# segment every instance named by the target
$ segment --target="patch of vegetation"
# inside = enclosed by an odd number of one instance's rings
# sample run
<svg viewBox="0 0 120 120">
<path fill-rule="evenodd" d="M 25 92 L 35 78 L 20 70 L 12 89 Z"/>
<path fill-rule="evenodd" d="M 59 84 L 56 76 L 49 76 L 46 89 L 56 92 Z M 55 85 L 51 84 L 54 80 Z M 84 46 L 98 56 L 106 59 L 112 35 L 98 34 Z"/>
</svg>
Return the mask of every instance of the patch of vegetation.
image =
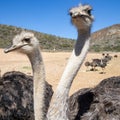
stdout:
<svg viewBox="0 0 120 120">
<path fill-rule="evenodd" d="M 116 46 L 105 46 L 103 49 L 103 51 L 111 51 L 120 52 L 120 45 Z"/>
<path fill-rule="evenodd" d="M 57 51 L 57 50 L 61 51 L 66 50 L 72 50 L 73 48 L 73 46 L 75 42 L 75 40 L 71 39 L 64 38 L 58 37 L 54 35 L 51 35 L 38 32 L 32 30 L 28 30 L 20 28 L 14 27 L 15 26 L 1 25 L 0 23 L 0 48 L 4 48 L 9 46 L 10 45 L 12 40 L 15 35 L 19 33 L 23 30 L 33 32 L 39 41 L 40 43 L 41 48 L 44 50 L 48 50 L 50 51 L 54 49 Z"/>
<path fill-rule="evenodd" d="M 97 52 L 107 51 L 111 51 L 114 52 L 112 51 L 116 52 L 120 52 L 120 45 L 113 46 L 115 45 L 107 46 L 108 45 L 104 46 L 98 45 L 93 45 L 92 47 L 91 45 L 90 51 L 94 52 L 92 51 Z"/>
<path fill-rule="evenodd" d="M 32 68 L 28 66 L 24 66 L 21 68 L 28 70 L 30 70 Z"/>
<path fill-rule="evenodd" d="M 11 42 L 14 36 L 19 33 L 23 30 L 33 32 L 37 38 L 39 40 L 41 49 L 45 51 L 70 51 L 72 50 L 75 43 L 75 40 L 71 39 L 63 38 L 53 35 L 51 35 L 34 31 L 32 30 L 28 30 L 21 28 L 16 27 L 7 25 L 4 25 L 0 24 L 0 48 L 5 48 L 11 45 Z M 119 30 L 120 29 L 120 25 L 116 25 L 115 28 L 111 27 L 104 30 L 104 29 L 95 33 L 92 34 L 91 40 L 91 44 L 90 51 L 96 52 L 105 51 L 115 51 L 120 52 L 120 34 L 119 34 L 117 29 L 116 26 L 119 26 Z M 109 31 L 109 29 L 112 29 L 114 28 L 114 33 L 114 34 L 107 35 L 107 34 Z M 116 30 L 116 35 L 115 33 Z"/>
<path fill-rule="evenodd" d="M 90 51 L 95 52 L 100 52 L 101 50 L 101 49 L 100 45 L 94 45 L 90 47 Z"/>
</svg>

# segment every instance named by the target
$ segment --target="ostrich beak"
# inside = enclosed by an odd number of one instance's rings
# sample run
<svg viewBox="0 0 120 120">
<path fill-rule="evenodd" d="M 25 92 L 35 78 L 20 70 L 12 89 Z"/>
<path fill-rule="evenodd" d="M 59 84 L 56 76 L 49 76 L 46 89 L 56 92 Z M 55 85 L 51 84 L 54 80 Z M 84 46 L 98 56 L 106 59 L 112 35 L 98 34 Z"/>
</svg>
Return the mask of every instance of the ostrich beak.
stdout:
<svg viewBox="0 0 120 120">
<path fill-rule="evenodd" d="M 4 53 L 7 53 L 15 50 L 19 48 L 14 45 L 9 48 L 6 48 L 4 51 Z"/>
<path fill-rule="evenodd" d="M 27 44 L 28 43 L 24 44 L 13 45 L 9 48 L 6 48 L 4 51 L 4 53 L 6 53 L 19 49 L 24 46 L 29 45 Z"/>
</svg>

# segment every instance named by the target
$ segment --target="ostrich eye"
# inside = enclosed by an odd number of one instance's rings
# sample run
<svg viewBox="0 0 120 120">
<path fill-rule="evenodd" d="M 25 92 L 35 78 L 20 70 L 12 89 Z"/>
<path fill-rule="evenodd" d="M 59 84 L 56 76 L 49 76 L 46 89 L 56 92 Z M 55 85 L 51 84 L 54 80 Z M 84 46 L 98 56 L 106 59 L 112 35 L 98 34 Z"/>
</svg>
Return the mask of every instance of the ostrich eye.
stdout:
<svg viewBox="0 0 120 120">
<path fill-rule="evenodd" d="M 24 38 L 23 41 L 29 43 L 30 43 L 30 38 Z"/>
<path fill-rule="evenodd" d="M 88 10 L 87 12 L 90 16 L 91 14 L 91 10 Z"/>
<path fill-rule="evenodd" d="M 74 14 L 71 12 L 69 12 L 69 15 L 72 16 Z"/>
</svg>

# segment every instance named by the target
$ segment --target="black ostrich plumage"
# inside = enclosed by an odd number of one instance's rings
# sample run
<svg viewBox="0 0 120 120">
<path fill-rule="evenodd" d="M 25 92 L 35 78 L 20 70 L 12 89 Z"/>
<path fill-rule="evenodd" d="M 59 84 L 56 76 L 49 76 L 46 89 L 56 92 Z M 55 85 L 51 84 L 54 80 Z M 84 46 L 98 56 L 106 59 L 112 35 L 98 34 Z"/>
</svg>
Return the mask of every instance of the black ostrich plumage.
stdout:
<svg viewBox="0 0 120 120">
<path fill-rule="evenodd" d="M 82 89 L 70 96 L 69 101 L 69 112 L 68 110 L 69 116 L 69 120 L 116 120 L 120 120 L 120 76 L 116 77 L 112 77 L 107 79 L 102 80 L 96 87 L 92 88 L 86 88 Z M 29 76 L 23 73 L 16 71 L 11 71 L 13 72 L 8 72 L 3 75 L 0 80 L 0 120 L 34 120 L 33 99 L 33 81 L 32 76 Z M 46 82 L 45 105 L 47 105 L 43 109 L 46 114 L 48 109 L 51 98 L 53 93 L 52 86 L 50 85 Z"/>
<path fill-rule="evenodd" d="M 71 96 L 70 95 L 69 104 L 69 111 L 70 116 L 69 120 L 120 120 L 120 76 L 115 76 L 117 77 L 113 77 L 102 80 L 96 87 L 90 89 L 90 88 L 83 89 L 75 93 Z"/>
<path fill-rule="evenodd" d="M 11 71 L 13 72 L 8 72 L 3 75 L 0 80 L 0 120 L 34 120 L 33 100 L 33 81 L 32 76 L 29 76 L 23 73 L 16 71 Z M 51 99 L 53 92 L 51 84 L 50 86 L 46 81 L 46 85 L 45 100 L 45 108 L 43 108 L 43 109 L 46 113 L 49 106 L 49 102 Z"/>
</svg>

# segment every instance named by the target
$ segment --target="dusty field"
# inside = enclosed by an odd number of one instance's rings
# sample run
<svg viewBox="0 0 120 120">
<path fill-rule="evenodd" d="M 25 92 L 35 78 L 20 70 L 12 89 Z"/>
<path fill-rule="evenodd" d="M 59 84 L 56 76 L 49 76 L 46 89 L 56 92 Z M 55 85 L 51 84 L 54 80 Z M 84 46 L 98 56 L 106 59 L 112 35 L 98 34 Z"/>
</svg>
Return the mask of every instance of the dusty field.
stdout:
<svg viewBox="0 0 120 120">
<path fill-rule="evenodd" d="M 78 90 L 78 89 L 88 87 L 93 87 L 99 83 L 102 79 L 107 78 L 112 76 L 116 76 L 120 75 L 120 53 L 111 53 L 109 54 L 113 56 L 116 54 L 118 55 L 118 58 L 113 58 L 108 65 L 105 70 L 105 74 L 100 74 L 101 70 L 99 67 L 98 71 L 92 72 L 94 71 L 87 71 L 86 73 L 86 68 L 83 64 L 76 77 L 73 83 L 70 93 L 71 94 Z M 62 52 L 54 53 L 44 52 L 42 53 L 43 57 L 46 71 L 46 78 L 48 82 L 52 85 L 53 85 L 53 89 L 55 89 L 57 85 L 65 67 L 69 57 L 71 53 L 69 52 Z M 12 53 L 4 54 L 3 49 L 0 49 L 0 63 L 1 75 L 8 71 L 10 71 L 14 70 L 23 72 L 27 74 L 32 75 L 31 71 L 31 67 L 29 62 L 26 56 L 13 52 L 15 53 Z M 99 53 L 100 54 L 92 53 L 88 53 L 87 57 L 85 61 L 91 61 L 92 58 L 100 58 L 103 56 Z"/>
</svg>

